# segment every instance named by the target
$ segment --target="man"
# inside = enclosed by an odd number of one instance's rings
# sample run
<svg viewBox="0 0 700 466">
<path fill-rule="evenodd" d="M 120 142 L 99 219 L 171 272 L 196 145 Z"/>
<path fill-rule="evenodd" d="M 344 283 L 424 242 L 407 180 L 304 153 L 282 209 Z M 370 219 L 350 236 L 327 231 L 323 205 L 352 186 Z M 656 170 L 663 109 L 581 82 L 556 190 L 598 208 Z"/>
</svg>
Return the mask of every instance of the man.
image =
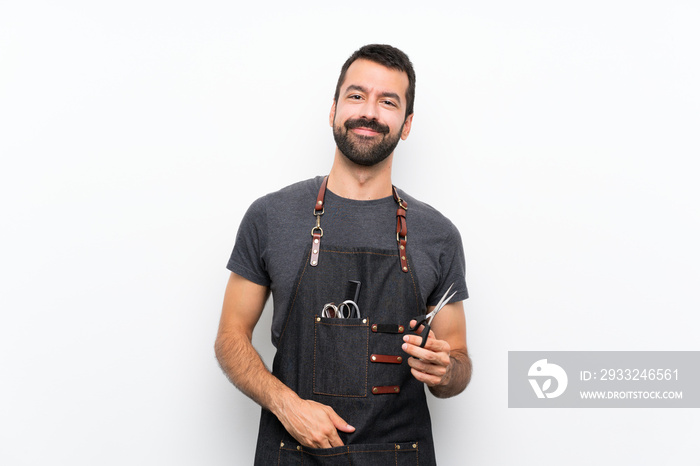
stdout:
<svg viewBox="0 0 700 466">
<path fill-rule="evenodd" d="M 391 170 L 395 146 L 409 135 L 412 122 L 416 75 L 406 54 L 388 45 L 368 45 L 355 52 L 342 67 L 329 117 L 337 147 L 329 176 L 303 181 L 253 202 L 242 222 L 228 267 L 232 273 L 227 286 L 215 351 L 222 368 L 233 383 L 262 407 L 255 464 L 329 464 L 330 460 L 353 464 L 435 464 L 430 419 L 425 399 L 424 384 L 437 398 L 458 395 L 469 382 L 472 367 L 467 351 L 463 301 L 467 296 L 461 240 L 455 227 L 437 211 L 392 187 Z M 272 339 L 277 349 L 272 373 L 264 365 L 251 343 L 252 333 L 271 291 L 274 299 Z M 456 295 L 435 317 L 423 348 L 421 335 L 409 331 L 415 317 L 430 311 L 453 282 Z M 340 304 L 349 297 L 353 303 Z"/>
</svg>

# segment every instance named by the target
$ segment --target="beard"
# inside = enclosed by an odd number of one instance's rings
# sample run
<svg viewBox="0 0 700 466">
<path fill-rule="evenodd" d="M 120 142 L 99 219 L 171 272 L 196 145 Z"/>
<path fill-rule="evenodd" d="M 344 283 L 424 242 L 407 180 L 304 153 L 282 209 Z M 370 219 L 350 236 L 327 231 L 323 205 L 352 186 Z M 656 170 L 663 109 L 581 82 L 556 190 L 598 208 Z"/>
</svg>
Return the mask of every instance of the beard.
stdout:
<svg viewBox="0 0 700 466">
<path fill-rule="evenodd" d="M 333 135 L 338 148 L 349 160 L 358 165 L 367 166 L 373 166 L 383 161 L 393 152 L 399 141 L 403 125 L 395 137 L 390 134 L 390 128 L 375 121 L 362 118 L 358 119 L 348 120 L 341 126 L 334 123 L 333 130 Z M 378 132 L 382 135 L 379 141 L 374 140 L 380 136 L 369 137 L 355 134 L 349 130 L 359 127 L 364 127 Z"/>
</svg>

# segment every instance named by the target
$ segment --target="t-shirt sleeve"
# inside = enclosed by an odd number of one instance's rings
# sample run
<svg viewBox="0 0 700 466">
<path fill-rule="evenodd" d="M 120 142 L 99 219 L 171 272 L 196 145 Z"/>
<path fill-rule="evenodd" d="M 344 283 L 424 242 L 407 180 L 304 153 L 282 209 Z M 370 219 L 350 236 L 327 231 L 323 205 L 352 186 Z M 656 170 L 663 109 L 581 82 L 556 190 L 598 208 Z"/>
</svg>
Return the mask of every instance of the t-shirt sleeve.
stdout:
<svg viewBox="0 0 700 466">
<path fill-rule="evenodd" d="M 241 221 L 232 253 L 226 267 L 231 271 L 257 284 L 264 286 L 269 286 L 271 282 L 264 259 L 268 237 L 267 219 L 265 198 L 260 198 L 251 205 Z"/>
<path fill-rule="evenodd" d="M 449 302 L 457 302 L 462 301 L 468 298 L 468 293 L 466 281 L 466 264 L 462 240 L 459 231 L 454 225 L 450 223 L 449 234 L 446 236 L 442 245 L 439 265 L 440 269 L 440 280 L 433 294 L 428 298 L 428 306 L 436 305 L 453 282 L 455 284 L 450 292 L 457 292 Z"/>
</svg>

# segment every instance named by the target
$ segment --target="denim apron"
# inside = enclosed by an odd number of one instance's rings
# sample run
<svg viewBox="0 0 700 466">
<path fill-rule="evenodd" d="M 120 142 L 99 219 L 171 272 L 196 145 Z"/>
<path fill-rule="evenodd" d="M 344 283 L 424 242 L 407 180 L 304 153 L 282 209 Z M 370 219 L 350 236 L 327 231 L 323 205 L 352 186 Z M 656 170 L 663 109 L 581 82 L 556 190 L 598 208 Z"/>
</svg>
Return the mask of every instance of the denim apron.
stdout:
<svg viewBox="0 0 700 466">
<path fill-rule="evenodd" d="M 353 433 L 337 432 L 345 446 L 318 449 L 301 446 L 270 411 L 262 410 L 255 462 L 259 466 L 282 465 L 435 465 L 435 459 L 430 418 L 423 384 L 412 376 L 401 346 L 411 318 L 427 311 L 406 250 L 406 205 L 394 187 L 394 197 L 397 202 L 397 250 L 343 247 L 332 243 L 332 238 L 324 238 L 320 224 L 327 181 L 327 176 L 323 182 L 315 205 L 316 225 L 312 231 L 312 245 L 301 266 L 290 308 L 279 340 L 272 373 L 304 399 L 309 399 L 332 407 L 337 414 L 356 429 Z M 326 303 L 343 301 L 349 280 L 361 281 L 358 303 L 360 318 L 322 318 L 322 309 Z"/>
</svg>

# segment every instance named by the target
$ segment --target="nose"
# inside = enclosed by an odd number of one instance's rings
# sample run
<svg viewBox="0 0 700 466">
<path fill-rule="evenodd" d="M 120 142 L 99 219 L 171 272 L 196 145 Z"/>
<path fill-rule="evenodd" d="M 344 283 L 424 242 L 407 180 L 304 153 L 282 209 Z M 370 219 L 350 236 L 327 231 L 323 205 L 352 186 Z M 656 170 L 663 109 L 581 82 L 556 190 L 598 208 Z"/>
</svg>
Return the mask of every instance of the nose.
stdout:
<svg viewBox="0 0 700 466">
<path fill-rule="evenodd" d="M 368 99 L 363 105 L 361 109 L 361 116 L 369 120 L 377 120 L 378 114 L 377 103 Z"/>
</svg>

